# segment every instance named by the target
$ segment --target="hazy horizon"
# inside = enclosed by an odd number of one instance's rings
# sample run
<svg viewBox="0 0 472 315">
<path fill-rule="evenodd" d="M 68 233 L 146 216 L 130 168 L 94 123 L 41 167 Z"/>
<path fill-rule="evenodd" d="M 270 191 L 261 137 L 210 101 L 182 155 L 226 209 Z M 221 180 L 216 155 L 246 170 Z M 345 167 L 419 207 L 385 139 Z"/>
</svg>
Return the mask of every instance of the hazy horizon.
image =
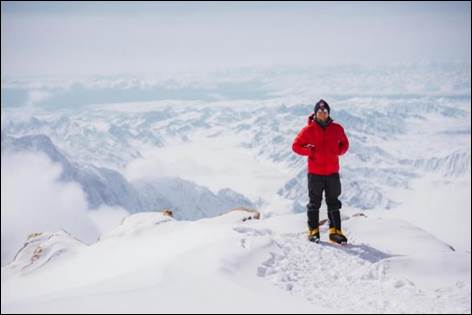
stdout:
<svg viewBox="0 0 472 315">
<path fill-rule="evenodd" d="M 391 3 L 379 2 L 357 3 L 292 2 L 288 3 L 243 3 L 237 2 L 225 3 L 97 2 L 88 3 L 42 2 L 8 2 L 1 2 L 1 56 L 2 78 L 13 76 L 60 75 L 103 75 L 174 72 L 179 71 L 212 71 L 262 67 L 267 68 L 351 64 L 378 66 L 402 63 L 455 62 L 471 62 L 470 6 L 465 2 L 425 2 Z"/>
</svg>

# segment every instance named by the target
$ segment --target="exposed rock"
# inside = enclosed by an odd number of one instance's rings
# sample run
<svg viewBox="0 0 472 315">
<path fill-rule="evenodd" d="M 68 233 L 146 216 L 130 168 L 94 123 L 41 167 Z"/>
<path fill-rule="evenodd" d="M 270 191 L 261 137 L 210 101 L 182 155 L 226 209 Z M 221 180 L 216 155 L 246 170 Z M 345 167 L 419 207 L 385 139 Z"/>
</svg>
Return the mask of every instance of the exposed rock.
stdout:
<svg viewBox="0 0 472 315">
<path fill-rule="evenodd" d="M 250 215 L 248 216 L 243 218 L 242 221 L 244 222 L 248 220 L 255 219 L 260 219 L 260 212 L 257 210 L 253 208 L 239 207 L 237 208 L 231 209 L 231 210 L 227 212 L 238 211 L 243 211 L 248 213 Z"/>
<path fill-rule="evenodd" d="M 10 273 L 27 273 L 42 267 L 52 260 L 56 260 L 61 256 L 72 253 L 76 248 L 87 246 L 65 231 L 62 230 L 54 233 L 45 232 L 45 233 L 38 232 L 30 234 L 23 246 L 16 254 L 12 262 L 5 267 L 5 272 Z"/>
<path fill-rule="evenodd" d="M 164 209 L 163 208 L 162 214 L 165 216 L 173 217 L 173 213 L 172 210 L 171 210 L 168 208 Z"/>
</svg>

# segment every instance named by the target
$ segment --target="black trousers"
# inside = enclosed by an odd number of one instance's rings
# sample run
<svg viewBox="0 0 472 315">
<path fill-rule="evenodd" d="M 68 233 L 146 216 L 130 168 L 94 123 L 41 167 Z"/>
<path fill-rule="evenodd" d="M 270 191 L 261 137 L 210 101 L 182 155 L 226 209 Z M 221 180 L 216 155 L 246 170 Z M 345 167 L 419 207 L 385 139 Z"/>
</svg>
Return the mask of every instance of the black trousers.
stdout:
<svg viewBox="0 0 472 315">
<path fill-rule="evenodd" d="M 339 198 L 341 191 L 341 185 L 339 173 L 328 175 L 319 175 L 308 173 L 308 181 L 309 203 L 307 204 L 308 226 L 311 229 L 318 228 L 319 224 L 319 211 L 322 201 L 323 192 L 324 190 L 328 213 L 329 224 L 330 228 L 334 227 L 341 230 L 341 222 L 339 209 L 343 206 Z"/>
</svg>

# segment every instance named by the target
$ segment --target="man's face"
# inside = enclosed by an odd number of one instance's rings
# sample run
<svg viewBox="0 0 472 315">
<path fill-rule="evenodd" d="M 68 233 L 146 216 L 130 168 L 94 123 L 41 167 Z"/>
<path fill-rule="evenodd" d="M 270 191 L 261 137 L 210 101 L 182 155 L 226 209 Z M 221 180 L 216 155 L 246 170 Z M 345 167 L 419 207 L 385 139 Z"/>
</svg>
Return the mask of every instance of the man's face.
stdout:
<svg viewBox="0 0 472 315">
<path fill-rule="evenodd" d="M 329 116 L 328 111 L 326 108 L 323 108 L 319 109 L 316 113 L 316 118 L 321 121 L 325 121 Z"/>
</svg>

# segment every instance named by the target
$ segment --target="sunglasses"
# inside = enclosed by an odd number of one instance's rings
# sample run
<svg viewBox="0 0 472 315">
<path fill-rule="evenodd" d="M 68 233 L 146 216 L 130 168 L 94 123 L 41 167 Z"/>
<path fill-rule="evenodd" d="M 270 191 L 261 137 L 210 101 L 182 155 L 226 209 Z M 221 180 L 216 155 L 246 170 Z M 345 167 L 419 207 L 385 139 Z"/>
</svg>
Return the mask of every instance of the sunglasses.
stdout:
<svg viewBox="0 0 472 315">
<path fill-rule="evenodd" d="M 319 112 L 328 113 L 328 110 L 325 108 L 321 108 L 323 109 L 318 109 L 317 114 Z"/>
</svg>

